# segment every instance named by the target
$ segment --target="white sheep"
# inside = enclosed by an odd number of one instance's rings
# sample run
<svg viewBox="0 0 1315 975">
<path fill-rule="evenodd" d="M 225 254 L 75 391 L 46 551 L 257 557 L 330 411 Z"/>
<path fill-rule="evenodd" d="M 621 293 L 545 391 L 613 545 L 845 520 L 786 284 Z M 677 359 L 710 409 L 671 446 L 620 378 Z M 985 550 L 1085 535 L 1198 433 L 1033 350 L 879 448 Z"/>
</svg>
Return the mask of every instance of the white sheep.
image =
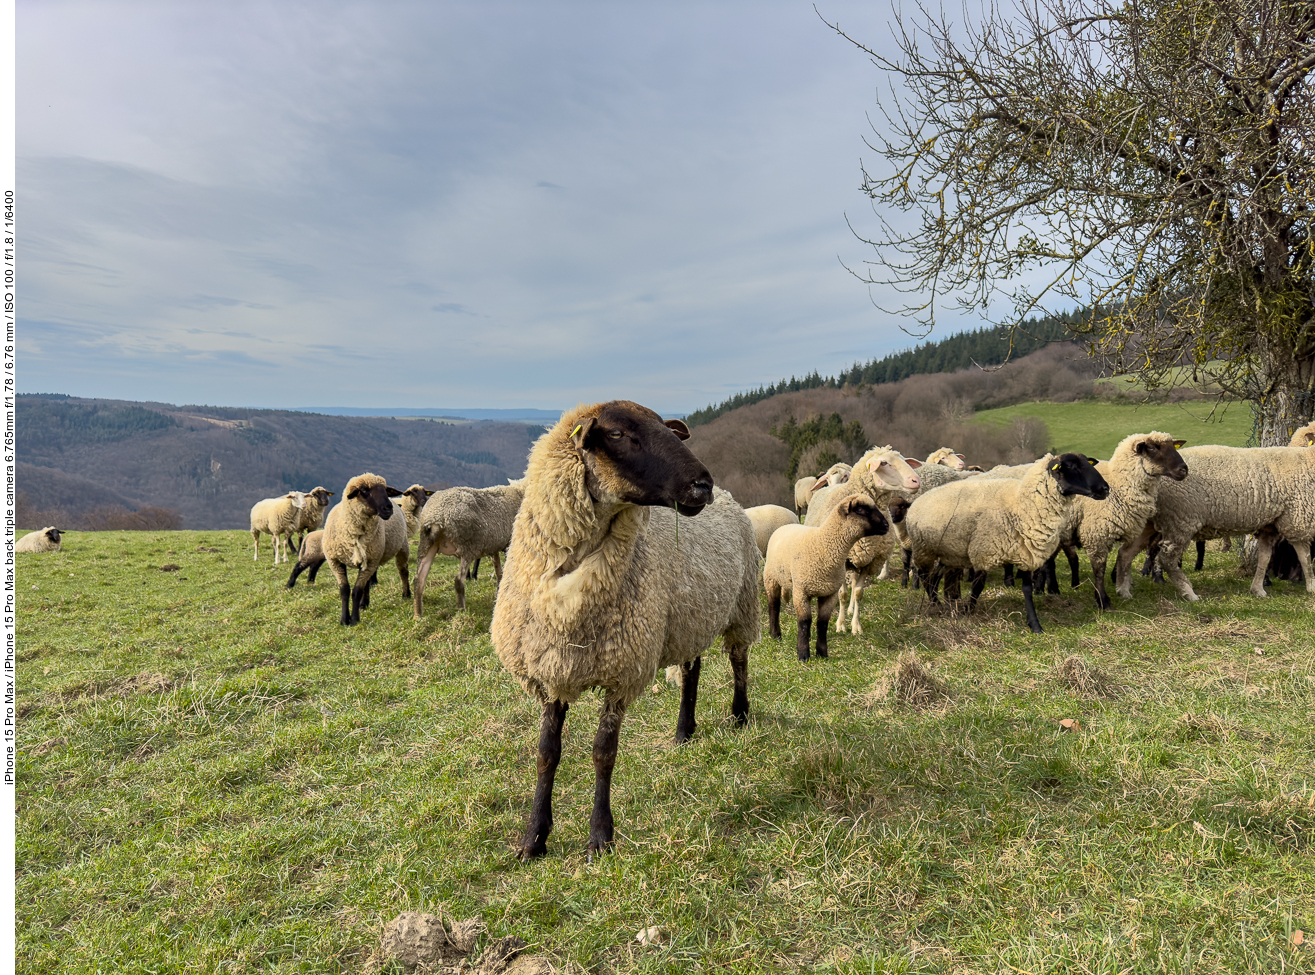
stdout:
<svg viewBox="0 0 1315 975">
<path fill-rule="evenodd" d="M 904 457 L 892 446 L 870 448 L 854 465 L 848 481 L 836 486 L 827 486 L 816 492 L 805 524 L 818 528 L 841 501 L 854 494 L 866 494 L 885 510 L 890 521 L 889 507 L 892 498 L 918 491 L 921 485 L 921 474 L 926 468 L 919 460 Z M 837 623 L 837 632 L 845 632 L 847 615 L 849 629 L 856 635 L 863 633 L 859 617 L 862 596 L 874 570 L 883 570 L 897 540 L 893 534 L 864 538 L 854 545 L 849 556 L 849 568 L 840 595 L 840 618 Z M 848 610 L 844 602 L 846 590 L 849 595 Z"/>
<path fill-rule="evenodd" d="M 345 626 L 359 623 L 361 609 L 368 607 L 370 587 L 390 545 L 386 524 L 394 514 L 390 498 L 400 496 L 401 492 L 387 485 L 384 478 L 369 472 L 349 479 L 339 503 L 329 513 L 322 538 L 323 554 L 338 583 L 342 610 L 340 622 Z M 396 556 L 404 590 L 408 589 L 407 565 L 403 559 L 404 552 Z M 350 586 L 347 571 L 352 565 L 359 568 L 355 586 Z M 403 530 L 403 550 L 405 550 L 405 534 Z"/>
<path fill-rule="evenodd" d="M 1106 611 L 1111 605 L 1105 586 L 1105 573 L 1110 553 L 1138 538 L 1155 512 L 1162 482 L 1166 476 L 1181 481 L 1190 472 L 1178 450 L 1185 443 L 1164 433 L 1154 431 L 1125 437 L 1115 449 L 1108 461 L 1097 462 L 1096 468 L 1109 486 L 1109 495 L 1104 501 L 1078 496 L 1071 503 L 1062 541 L 1067 552 L 1074 541 L 1080 543 L 1088 553 L 1097 606 Z M 1073 570 L 1073 586 L 1077 584 L 1076 569 Z"/>
<path fill-rule="evenodd" d="M 543 855 L 552 825 L 552 787 L 561 750 L 561 729 L 568 707 L 589 687 L 603 690 L 602 711 L 593 747 L 596 782 L 588 848 L 591 853 L 611 846 L 614 833 L 609 791 L 621 724 L 627 707 L 649 687 L 660 667 L 680 666 L 682 693 L 675 740 L 684 742 L 694 731 L 701 658 L 719 634 L 730 659 L 734 685 L 732 713 L 737 724 L 747 721 L 748 650 L 761 631 L 756 572 L 759 560 L 752 524 L 730 494 L 714 488 L 708 471 L 681 442 L 689 436 L 687 426 L 626 400 L 571 409 L 532 449 L 525 479 L 525 496 L 516 520 L 491 627 L 492 642 L 503 664 L 542 705 L 535 797 L 519 853 L 524 858 Z"/>
<path fill-rule="evenodd" d="M 274 546 L 274 564 L 288 561 L 287 549 L 290 545 L 292 536 L 298 531 L 300 509 L 306 504 L 307 494 L 299 491 L 293 491 L 280 497 L 261 500 L 252 507 L 250 513 L 250 530 L 254 543 L 253 560 L 258 560 L 260 534 L 272 534 Z"/>
<path fill-rule="evenodd" d="M 827 628 L 846 578 L 846 565 L 852 547 L 862 538 L 886 534 L 889 524 L 875 501 L 861 492 L 846 498 L 835 507 L 819 527 L 785 523 L 773 533 L 767 546 L 763 578 L 768 601 L 769 633 L 775 640 L 781 637 L 779 617 L 783 595 L 791 594 L 798 624 L 797 653 L 799 661 L 808 661 L 810 653 L 811 600 L 816 599 L 818 607 L 816 654 L 824 658 L 828 655 Z"/>
<path fill-rule="evenodd" d="M 1095 462 L 1080 454 L 1068 453 L 1055 457 L 1049 454 L 1035 463 L 1023 479 L 973 477 L 946 485 L 914 499 L 903 520 L 912 544 L 913 560 L 925 580 L 928 597 L 935 603 L 936 578 L 930 572 L 939 560 L 942 568 L 973 571 L 969 610 L 976 606 L 988 570 L 1011 563 L 1023 569 L 1023 591 L 1028 623 L 1033 632 L 1042 632 L 1032 600 L 1032 571 L 1042 566 L 1057 549 L 1073 498 L 1080 494 L 1100 499 L 1108 495 L 1108 486 L 1095 468 Z"/>
<path fill-rule="evenodd" d="M 801 519 L 806 513 L 811 499 L 813 486 L 817 481 L 819 477 L 809 475 L 796 481 L 794 487 L 794 500 L 796 515 Z"/>
<path fill-rule="evenodd" d="M 465 582 L 470 564 L 491 555 L 495 566 L 496 585 L 500 586 L 503 574 L 499 553 L 506 550 L 510 543 L 515 520 L 524 496 L 523 480 L 481 489 L 458 487 L 439 492 L 426 503 L 421 513 L 417 551 L 418 564 L 414 592 L 414 616 L 417 620 L 423 616 L 423 595 L 433 560 L 439 554 L 459 558 L 459 566 L 454 581 L 458 610 L 466 610 Z"/>
<path fill-rule="evenodd" d="M 775 531 L 785 525 L 799 525 L 799 519 L 793 512 L 781 506 L 768 504 L 744 509 L 754 527 L 757 545 L 761 554 L 765 556 L 769 541 Z"/>
<path fill-rule="evenodd" d="M 61 536 L 65 532 L 53 526 L 37 531 L 33 531 L 25 535 L 16 542 L 14 548 L 14 552 L 34 553 L 60 551 L 62 546 Z"/>
<path fill-rule="evenodd" d="M 1185 448 L 1181 453 L 1191 472 L 1184 481 L 1161 484 L 1155 516 L 1139 537 L 1120 551 L 1116 572 L 1120 595 L 1130 595 L 1129 565 L 1158 529 L 1161 535 L 1158 561 L 1184 598 L 1194 602 L 1199 599 L 1179 563 L 1183 553 L 1193 540 L 1254 533 L 1257 538 L 1257 566 L 1250 590 L 1256 597 L 1266 597 L 1263 582 L 1274 544 L 1282 537 L 1293 545 L 1305 577 L 1307 592 L 1315 595 L 1315 580 L 1310 573 L 1310 544 L 1315 535 L 1315 450 L 1286 447 L 1243 448 L 1207 445 Z"/>
<path fill-rule="evenodd" d="M 335 493 L 320 485 L 308 492 L 305 492 L 302 506 L 298 509 L 295 530 L 300 536 L 298 550 L 309 533 L 322 529 L 326 512 L 330 505 L 330 500 Z"/>
<path fill-rule="evenodd" d="M 963 455 L 955 452 L 952 448 L 942 447 L 928 455 L 923 464 L 928 465 L 941 465 L 955 471 L 961 471 L 965 469 L 966 460 Z"/>
</svg>

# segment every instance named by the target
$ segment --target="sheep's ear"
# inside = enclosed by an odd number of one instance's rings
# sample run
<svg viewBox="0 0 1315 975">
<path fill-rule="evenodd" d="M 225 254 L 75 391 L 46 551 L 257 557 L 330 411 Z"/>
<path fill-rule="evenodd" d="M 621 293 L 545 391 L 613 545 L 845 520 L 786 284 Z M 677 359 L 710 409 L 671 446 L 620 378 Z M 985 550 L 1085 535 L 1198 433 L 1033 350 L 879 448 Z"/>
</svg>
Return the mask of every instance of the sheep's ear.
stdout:
<svg viewBox="0 0 1315 975">
<path fill-rule="evenodd" d="M 1100 462 L 1094 458 L 1088 458 L 1088 461 L 1091 466 L 1095 466 Z"/>
<path fill-rule="evenodd" d="M 919 467 L 923 466 L 923 462 L 915 459 L 910 458 L 906 458 L 906 462 L 909 467 L 915 469 Z"/>
<path fill-rule="evenodd" d="M 681 441 L 689 439 L 691 434 L 687 425 L 681 419 L 672 419 L 664 421 L 665 425 L 673 431 Z"/>
<path fill-rule="evenodd" d="M 571 431 L 570 438 L 577 449 L 583 449 L 585 441 L 596 422 L 596 418 L 590 416 Z"/>
<path fill-rule="evenodd" d="M 1061 467 L 1061 463 L 1057 461 L 1050 468 L 1051 472 L 1056 472 L 1060 471 Z"/>
<path fill-rule="evenodd" d="M 347 493 L 346 498 L 349 499 L 354 499 L 361 495 L 361 489 L 358 487 Z"/>
<path fill-rule="evenodd" d="M 385 485 L 385 490 L 388 497 L 396 497 L 401 496 L 404 492 L 401 491 L 390 486 Z"/>
<path fill-rule="evenodd" d="M 810 489 L 810 494 L 828 485 L 828 475 L 823 475 L 816 480 Z"/>
<path fill-rule="evenodd" d="M 966 457 L 963 454 L 959 453 L 955 453 L 953 456 L 957 457 L 958 459 L 966 461 Z"/>
<path fill-rule="evenodd" d="M 1177 439 L 1173 441 L 1174 449 L 1180 449 L 1188 442 L 1184 439 Z"/>
</svg>

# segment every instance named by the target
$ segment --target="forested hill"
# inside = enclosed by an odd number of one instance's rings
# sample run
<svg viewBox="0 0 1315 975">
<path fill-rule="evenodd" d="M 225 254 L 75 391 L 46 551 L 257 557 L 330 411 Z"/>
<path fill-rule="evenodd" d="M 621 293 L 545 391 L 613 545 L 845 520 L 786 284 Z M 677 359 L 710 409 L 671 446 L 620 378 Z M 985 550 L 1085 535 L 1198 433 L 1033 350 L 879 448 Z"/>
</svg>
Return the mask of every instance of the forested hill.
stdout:
<svg viewBox="0 0 1315 975">
<path fill-rule="evenodd" d="M 519 423 L 471 422 L 331 416 L 285 411 L 236 409 L 91 399 L 54 395 L 20 395 L 17 402 L 17 479 L 20 527 L 111 528 L 144 527 L 247 528 L 250 506 L 257 500 L 322 485 L 337 493 L 351 476 L 373 470 L 401 489 L 418 482 L 432 488 L 457 484 L 487 487 L 521 475 L 530 445 L 543 428 Z"/>
<path fill-rule="evenodd" d="M 750 405 L 780 394 L 811 389 L 891 383 L 916 375 L 954 372 L 973 365 L 992 366 L 1023 357 L 1053 343 L 1074 340 L 1070 327 L 1078 318 L 1077 312 L 1030 320 L 1024 323 L 1012 337 L 1001 327 L 988 327 L 958 334 L 860 364 L 837 376 L 823 377 L 816 371 L 801 379 L 793 377 L 775 384 L 737 394 L 721 403 L 691 413 L 685 419 L 690 426 L 705 424 L 734 409 Z"/>
</svg>

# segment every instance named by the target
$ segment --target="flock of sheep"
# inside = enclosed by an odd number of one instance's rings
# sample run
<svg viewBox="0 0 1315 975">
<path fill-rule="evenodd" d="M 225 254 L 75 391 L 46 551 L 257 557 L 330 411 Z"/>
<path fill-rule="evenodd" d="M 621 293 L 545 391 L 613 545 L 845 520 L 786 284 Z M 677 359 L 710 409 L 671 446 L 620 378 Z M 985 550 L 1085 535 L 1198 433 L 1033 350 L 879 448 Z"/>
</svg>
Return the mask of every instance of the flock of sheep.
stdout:
<svg viewBox="0 0 1315 975">
<path fill-rule="evenodd" d="M 684 445 L 688 428 L 627 400 L 569 410 L 532 448 L 524 477 L 505 486 L 430 492 L 416 484 L 401 492 L 369 472 L 352 478 L 324 519 L 331 492 L 322 487 L 256 503 L 250 526 L 258 559 L 261 534 L 274 536 L 275 562 L 287 561 L 293 535 L 303 534 L 288 587 L 327 561 L 339 585 L 342 624 L 358 623 L 381 564 L 393 559 L 419 619 L 427 575 L 437 553 L 460 559 L 454 587 L 463 609 L 466 570 L 483 557 L 493 557 L 499 582 L 490 635 L 502 663 L 542 705 L 535 796 L 519 855 L 542 856 L 552 824 L 552 793 L 567 710 L 587 688 L 604 692 L 593 752 L 596 786 L 588 847 L 591 855 L 614 842 L 610 784 L 624 714 L 662 668 L 682 687 L 676 741 L 693 735 L 702 655 L 720 635 L 733 672 L 732 715 L 738 724 L 748 719 L 748 650 L 760 637 L 759 587 L 766 590 L 771 637 L 780 638 L 780 602 L 789 594 L 798 620 L 798 657 L 809 658 L 813 601 L 817 603 L 816 653 L 826 657 L 828 622 L 839 605 L 838 630 L 860 633 L 859 602 L 868 582 L 900 573 L 892 557 L 898 543 L 906 582 L 912 569 L 934 603 L 942 581 L 949 599 L 966 572 L 971 582 L 970 610 L 995 567 L 1020 570 L 1029 627 L 1041 632 L 1032 600 L 1033 585 L 1053 578 L 1056 555 L 1065 552 L 1078 585 L 1076 547 L 1087 549 L 1097 606 L 1110 608 L 1104 573 L 1116 550 L 1115 592 L 1130 598 L 1132 558 L 1154 542 L 1160 563 L 1186 599 L 1198 599 L 1178 562 L 1189 543 L 1248 533 L 1257 537 L 1258 563 L 1251 591 L 1260 597 L 1272 547 L 1282 539 L 1293 544 L 1309 593 L 1315 594 L 1309 554 L 1315 534 L 1315 443 L 1315 423 L 1296 431 L 1288 448 L 1189 447 L 1159 431 L 1127 436 L 1105 462 L 1071 452 L 988 471 L 966 469 L 963 456 L 944 448 L 921 462 L 884 446 L 796 485 L 796 512 L 772 504 L 743 510 Z M 409 585 L 409 537 L 418 536 L 415 594 Z"/>
</svg>

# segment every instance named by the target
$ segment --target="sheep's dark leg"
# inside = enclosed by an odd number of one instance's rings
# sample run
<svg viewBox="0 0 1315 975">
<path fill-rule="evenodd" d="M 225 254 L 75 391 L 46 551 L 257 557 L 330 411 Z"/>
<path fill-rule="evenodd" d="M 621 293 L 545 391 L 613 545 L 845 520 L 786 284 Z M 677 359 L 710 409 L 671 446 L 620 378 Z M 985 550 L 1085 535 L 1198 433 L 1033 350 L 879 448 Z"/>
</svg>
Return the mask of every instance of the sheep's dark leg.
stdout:
<svg viewBox="0 0 1315 975">
<path fill-rule="evenodd" d="M 457 607 L 458 611 L 464 611 L 466 607 L 466 598 L 465 600 L 466 589 L 464 580 L 470 563 L 468 559 L 463 556 L 460 562 L 459 567 L 454 580 L 454 586 L 456 595 Z"/>
<path fill-rule="evenodd" d="M 407 548 L 401 551 L 396 557 L 395 561 L 402 583 L 402 598 L 409 599 L 413 596 L 409 582 L 409 545 Z"/>
<path fill-rule="evenodd" d="M 500 553 L 494 552 L 492 556 L 495 567 L 495 593 L 500 590 L 500 585 L 502 577 L 502 568 L 500 562 Z"/>
<path fill-rule="evenodd" d="M 818 621 L 816 643 L 816 655 L 820 658 L 826 658 L 828 654 L 828 648 L 827 633 L 830 620 L 839 601 L 839 592 L 827 597 L 818 599 Z"/>
<path fill-rule="evenodd" d="M 480 559 L 476 559 L 471 566 L 467 569 L 465 577 L 470 580 L 477 580 L 480 562 Z"/>
<path fill-rule="evenodd" d="M 902 549 L 902 557 L 903 567 L 900 582 L 900 588 L 908 588 L 910 584 L 910 580 L 912 560 L 912 549 Z"/>
<path fill-rule="evenodd" d="M 1204 562 L 1206 543 L 1202 538 L 1196 541 L 1196 559 L 1194 571 L 1202 571 Z"/>
<path fill-rule="evenodd" d="M 701 656 L 681 665 L 682 680 L 681 684 L 682 690 L 681 701 L 675 735 L 675 742 L 680 745 L 691 737 L 696 729 L 695 713 L 697 701 L 698 683 L 701 670 Z"/>
<path fill-rule="evenodd" d="M 285 587 L 291 589 L 295 587 L 296 580 L 301 572 L 308 567 L 299 561 L 295 565 Z"/>
<path fill-rule="evenodd" d="M 1029 627 L 1034 634 L 1043 632 L 1036 613 L 1033 600 L 1033 584 L 1031 572 L 1023 572 L 1021 576 L 1023 593 L 1028 623 Z"/>
<path fill-rule="evenodd" d="M 1003 582 L 1005 586 L 1012 588 L 1015 584 L 1015 572 L 1013 564 L 1007 562 L 1004 566 L 1004 577 Z"/>
<path fill-rule="evenodd" d="M 610 804 L 611 781 L 617 754 L 620 728 L 624 715 L 624 708 L 605 700 L 593 749 L 593 759 L 595 770 L 595 793 L 594 806 L 590 821 L 590 834 L 588 850 L 590 856 L 611 846 L 614 840 L 613 817 Z"/>
<path fill-rule="evenodd" d="M 1070 567 L 1071 579 L 1071 588 L 1075 589 L 1080 585 L 1079 564 L 1079 560 L 1076 546 L 1071 542 L 1066 542 L 1062 546 Z"/>
<path fill-rule="evenodd" d="M 944 582 L 944 597 L 947 603 L 955 607 L 962 596 L 962 571 L 958 569 L 946 570 L 943 576 Z"/>
<path fill-rule="evenodd" d="M 1105 569 L 1108 558 L 1108 552 L 1095 553 L 1089 551 L 1089 555 L 1096 603 L 1099 609 L 1106 611 L 1112 609 L 1112 602 L 1107 594 L 1105 580 Z"/>
<path fill-rule="evenodd" d="M 339 586 L 340 597 L 341 601 L 341 616 L 340 623 L 343 625 L 351 625 L 355 622 L 352 617 L 351 600 L 352 602 L 352 588 L 348 582 L 342 582 Z"/>
<path fill-rule="evenodd" d="M 1269 531 L 1263 531 L 1256 533 L 1257 545 L 1256 549 L 1257 559 L 1257 568 L 1251 587 L 1251 591 L 1253 595 L 1263 598 L 1267 596 L 1263 584 L 1275 544 L 1278 539 L 1276 535 Z"/>
<path fill-rule="evenodd" d="M 1059 594 L 1059 588 L 1057 580 L 1057 565 L 1058 549 L 1049 558 L 1042 568 L 1046 592 L 1050 594 Z"/>
<path fill-rule="evenodd" d="M 325 559 L 320 559 L 310 564 L 306 578 L 307 584 L 314 584 L 318 572 L 320 568 L 324 563 Z"/>
<path fill-rule="evenodd" d="M 368 607 L 369 579 L 362 570 L 358 576 L 356 584 L 352 591 L 352 604 L 350 624 L 359 623 L 361 610 Z"/>
<path fill-rule="evenodd" d="M 782 598 L 782 588 L 778 587 L 768 587 L 769 634 L 771 638 L 779 640 L 782 636 L 780 625 L 780 614 Z"/>
<path fill-rule="evenodd" d="M 544 855 L 546 851 L 546 841 L 553 828 L 552 797 L 555 775 L 561 756 L 561 732 L 569 705 L 563 702 L 545 701 L 543 705 L 537 757 L 537 778 L 535 791 L 526 831 L 518 852 L 520 859 L 525 860 Z"/>
<path fill-rule="evenodd" d="M 378 583 L 377 574 L 378 568 L 376 568 L 370 575 L 366 582 L 363 595 L 360 604 L 360 609 L 368 609 L 370 604 L 370 598 L 371 590 Z M 358 578 L 358 586 L 359 584 L 359 576 Z"/>
<path fill-rule="evenodd" d="M 808 599 L 801 600 L 797 594 L 795 600 L 795 606 L 797 621 L 797 657 L 802 662 L 807 662 L 810 656 L 810 639 L 812 619 L 811 614 L 811 605 Z"/>
<path fill-rule="evenodd" d="M 935 605 L 939 603 L 938 592 L 940 588 L 942 578 L 946 570 L 938 560 L 925 575 L 923 586 L 931 604 Z"/>
<path fill-rule="evenodd" d="M 985 570 L 977 570 L 973 571 L 968 608 L 971 613 L 975 608 L 980 595 L 984 588 L 986 582 L 987 574 Z"/>
<path fill-rule="evenodd" d="M 749 711 L 749 704 L 747 692 L 748 674 L 748 652 L 749 648 L 747 644 L 730 644 L 723 638 L 729 658 L 732 671 L 733 683 L 732 715 L 737 725 L 746 724 Z"/>
</svg>

